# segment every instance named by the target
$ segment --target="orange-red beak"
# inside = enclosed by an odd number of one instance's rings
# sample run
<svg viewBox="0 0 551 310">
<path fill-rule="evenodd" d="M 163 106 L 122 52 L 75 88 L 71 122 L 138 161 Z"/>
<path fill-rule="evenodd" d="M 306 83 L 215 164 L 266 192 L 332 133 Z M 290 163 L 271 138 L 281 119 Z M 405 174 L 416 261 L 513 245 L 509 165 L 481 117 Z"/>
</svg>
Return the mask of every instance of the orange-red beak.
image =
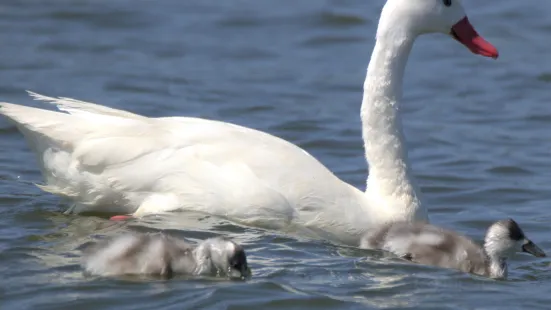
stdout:
<svg viewBox="0 0 551 310">
<path fill-rule="evenodd" d="M 450 34 L 458 41 L 467 47 L 471 52 L 487 57 L 491 57 L 495 59 L 499 56 L 497 49 L 494 46 L 479 35 L 469 21 L 467 17 L 465 17 L 455 24 L 452 28 Z"/>
</svg>

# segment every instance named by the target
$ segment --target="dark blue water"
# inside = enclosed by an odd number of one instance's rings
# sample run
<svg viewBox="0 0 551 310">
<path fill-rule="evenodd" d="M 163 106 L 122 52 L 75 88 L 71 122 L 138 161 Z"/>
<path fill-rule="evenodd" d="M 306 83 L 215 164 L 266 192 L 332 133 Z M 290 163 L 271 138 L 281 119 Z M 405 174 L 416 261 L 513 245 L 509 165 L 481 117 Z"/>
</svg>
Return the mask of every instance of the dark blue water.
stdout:
<svg viewBox="0 0 551 310">
<path fill-rule="evenodd" d="M 278 135 L 308 150 L 344 180 L 363 189 L 367 171 L 362 148 L 359 114 L 363 80 L 373 44 L 376 24 L 383 1 L 276 0 L 176 1 L 115 0 L 75 1 L 4 0 L 0 2 L 0 100 L 36 106 L 23 90 L 27 89 L 53 96 L 74 97 L 150 116 L 190 115 L 229 121 Z M 512 260 L 509 280 L 496 281 L 436 268 L 412 265 L 375 253 L 243 227 L 206 216 L 183 213 L 169 218 L 156 218 L 140 222 L 115 223 L 99 217 L 62 215 L 66 205 L 32 185 L 41 179 L 32 154 L 15 128 L 2 119 L 0 130 L 0 309 L 285 309 L 353 309 L 376 308 L 455 309 L 549 308 L 551 285 L 549 260 L 519 255 Z M 428 204 L 432 222 L 481 239 L 488 224 L 502 217 L 514 217 L 534 241 L 551 254 L 548 226 L 551 219 L 551 104 L 551 43 L 551 4 L 536 0 L 464 1 L 473 25 L 501 51 L 497 61 L 475 56 L 442 34 L 422 38 L 417 42 L 406 73 L 403 116 L 413 168 Z M 84 277 L 78 265 L 79 247 L 87 241 L 126 230 L 153 231 L 163 229 L 192 240 L 227 233 L 246 245 L 254 276 L 249 282 L 179 278 L 169 281 L 133 281 Z"/>
</svg>

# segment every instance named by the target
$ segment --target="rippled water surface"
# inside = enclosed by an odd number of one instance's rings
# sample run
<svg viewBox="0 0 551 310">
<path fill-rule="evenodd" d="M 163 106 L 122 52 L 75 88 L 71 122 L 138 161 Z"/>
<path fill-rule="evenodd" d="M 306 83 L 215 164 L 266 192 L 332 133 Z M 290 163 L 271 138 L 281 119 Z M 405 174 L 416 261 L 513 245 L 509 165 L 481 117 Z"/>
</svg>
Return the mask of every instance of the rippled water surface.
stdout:
<svg viewBox="0 0 551 310">
<path fill-rule="evenodd" d="M 275 134 L 305 148 L 346 181 L 363 189 L 367 172 L 362 148 L 359 113 L 364 74 L 371 52 L 377 20 L 383 1 L 277 0 L 176 1 L 114 0 L 80 1 L 1 0 L 0 5 L 0 100 L 36 106 L 23 90 L 28 89 L 47 95 L 73 97 L 152 116 L 181 115 L 199 116 L 233 122 Z M 207 216 L 184 213 L 135 222 L 112 222 L 102 217 L 62 215 L 66 205 L 32 185 L 41 180 L 33 155 L 15 128 L 2 119 L 0 130 L 0 309 L 303 309 L 352 309 L 375 308 L 457 309 L 547 308 L 551 300 L 551 273 L 548 260 L 519 255 L 512 260 L 508 281 L 496 281 L 436 268 L 409 265 L 386 255 L 239 226 Z M 480 240 L 489 222 L 510 216 L 518 220 L 530 237 L 549 253 L 551 249 L 549 228 L 551 219 L 551 90 L 551 19 L 551 3 L 530 0 L 464 1 L 473 25 L 501 51 L 498 61 L 474 56 L 458 44 L 442 35 L 425 36 L 416 43 L 407 69 L 404 93 L 403 118 L 414 170 L 428 204 L 432 222 L 452 228 Z M 85 277 L 78 266 L 79 247 L 88 241 L 125 230 L 156 231 L 163 229 L 192 240 L 227 233 L 245 244 L 255 276 L 249 281 L 177 278 L 169 281 L 134 281 Z"/>
</svg>

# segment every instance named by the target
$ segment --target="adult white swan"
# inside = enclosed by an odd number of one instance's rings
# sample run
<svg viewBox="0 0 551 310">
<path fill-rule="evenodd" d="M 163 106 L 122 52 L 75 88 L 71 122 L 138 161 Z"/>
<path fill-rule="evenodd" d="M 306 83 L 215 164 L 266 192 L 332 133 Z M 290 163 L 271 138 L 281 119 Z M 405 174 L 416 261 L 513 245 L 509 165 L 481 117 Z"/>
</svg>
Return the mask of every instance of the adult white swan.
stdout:
<svg viewBox="0 0 551 310">
<path fill-rule="evenodd" d="M 459 0 L 388 0 L 383 9 L 377 32 L 377 38 L 365 81 L 361 113 L 365 151 L 370 170 L 365 193 L 339 179 L 318 161 L 299 147 L 266 133 L 228 123 L 187 117 L 151 118 L 67 98 L 56 99 L 30 93 L 37 99 L 54 103 L 63 113 L 3 103 L 0 112 L 15 123 L 37 155 L 45 184 L 40 188 L 68 199 L 74 203 L 71 212 L 98 211 L 137 216 L 175 210 L 191 210 L 204 212 L 263 227 L 280 228 L 290 224 L 312 230 L 333 241 L 357 245 L 363 232 L 373 225 L 395 220 L 428 222 L 427 212 L 419 197 L 420 193 L 411 172 L 404 141 L 399 113 L 402 79 L 407 59 L 415 39 L 421 34 L 438 32 L 450 35 L 477 54 L 494 58 L 498 56 L 496 49 L 477 34 L 467 18 Z"/>
</svg>

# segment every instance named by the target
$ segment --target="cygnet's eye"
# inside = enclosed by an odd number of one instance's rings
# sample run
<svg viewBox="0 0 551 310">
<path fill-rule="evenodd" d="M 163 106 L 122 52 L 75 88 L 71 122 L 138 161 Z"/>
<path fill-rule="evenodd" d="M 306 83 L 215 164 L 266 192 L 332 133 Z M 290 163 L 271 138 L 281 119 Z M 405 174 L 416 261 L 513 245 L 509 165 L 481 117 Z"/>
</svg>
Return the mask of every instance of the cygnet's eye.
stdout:
<svg viewBox="0 0 551 310">
<path fill-rule="evenodd" d="M 443 3 L 446 7 L 450 7 L 452 4 L 452 0 L 443 0 Z"/>
</svg>

